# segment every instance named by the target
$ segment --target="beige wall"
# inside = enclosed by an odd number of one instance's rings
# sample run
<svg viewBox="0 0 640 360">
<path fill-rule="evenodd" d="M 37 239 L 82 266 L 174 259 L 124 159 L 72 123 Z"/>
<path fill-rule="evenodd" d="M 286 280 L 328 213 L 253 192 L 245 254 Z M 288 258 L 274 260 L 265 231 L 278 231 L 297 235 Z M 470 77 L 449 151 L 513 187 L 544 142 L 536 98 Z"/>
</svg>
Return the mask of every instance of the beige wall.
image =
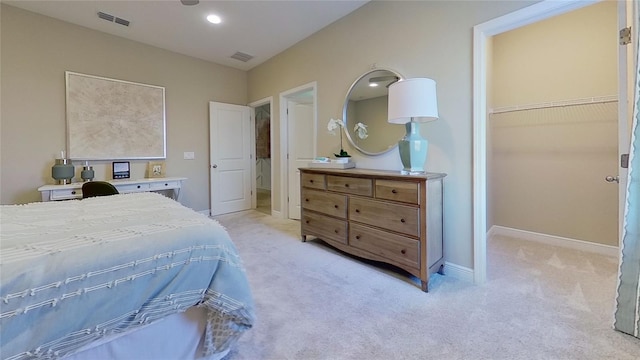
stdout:
<svg viewBox="0 0 640 360">
<path fill-rule="evenodd" d="M 445 180 L 445 245 L 446 261 L 473 268 L 472 215 L 472 32 L 473 26 L 531 4 L 525 1 L 467 1 L 427 2 L 375 1 L 368 4 L 249 72 L 249 101 L 256 101 L 271 96 L 278 100 L 280 93 L 317 80 L 318 98 L 318 156 L 330 156 L 336 140 L 325 131 L 328 119 L 341 116 L 344 97 L 350 85 L 373 65 L 396 70 L 405 77 L 430 77 L 437 81 L 440 120 L 423 125 L 423 133 L 431 143 L 426 167 L 430 171 L 447 173 Z M 347 151 L 353 154 L 358 167 L 400 170 L 401 164 L 397 150 L 375 157 L 362 155 L 347 146 Z M 275 199 L 280 197 L 280 179 L 277 175 L 273 186 Z M 281 160 L 274 156 L 273 163 L 274 174 L 280 174 Z M 275 100 L 273 114 L 279 114 L 280 104 Z M 274 116 L 274 128 L 279 128 L 280 120 Z M 275 147 L 280 145 L 279 134 L 275 134 Z"/>
<path fill-rule="evenodd" d="M 517 229 L 617 246 L 618 189 L 616 185 L 604 182 L 604 176 L 617 173 L 617 103 L 607 104 L 512 112 L 490 116 L 491 141 L 489 165 L 490 223 Z M 602 96 L 617 95 L 617 2 L 607 1 L 493 37 L 493 50 L 492 101 L 489 106 L 495 108 Z"/>
<path fill-rule="evenodd" d="M 246 105 L 247 101 L 247 76 L 246 72 L 181 55 L 14 8 L 3 4 L 1 12 L 1 153 L 0 200 L 2 204 L 21 203 L 39 200 L 38 186 L 53 182 L 50 172 L 56 154 L 65 147 L 65 70 L 165 87 L 167 130 L 167 176 L 183 176 L 189 178 L 181 194 L 184 204 L 196 210 L 209 209 L 209 184 L 208 101 L 215 101 Z M 147 161 L 132 161 L 132 178 L 143 178 Z M 97 179 L 104 179 L 110 172 L 110 163 L 94 163 Z M 183 160 L 184 151 L 195 151 L 196 160 Z M 81 166 L 75 166 L 78 174 Z"/>
</svg>

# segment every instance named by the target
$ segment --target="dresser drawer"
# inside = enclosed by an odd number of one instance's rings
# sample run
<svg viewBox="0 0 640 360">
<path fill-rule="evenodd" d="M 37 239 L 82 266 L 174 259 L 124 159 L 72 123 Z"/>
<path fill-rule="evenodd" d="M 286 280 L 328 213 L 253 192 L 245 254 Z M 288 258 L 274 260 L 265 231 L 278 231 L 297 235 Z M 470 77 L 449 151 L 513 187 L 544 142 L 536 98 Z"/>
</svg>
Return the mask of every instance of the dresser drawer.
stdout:
<svg viewBox="0 0 640 360">
<path fill-rule="evenodd" d="M 168 181 L 164 182 L 154 182 L 149 184 L 149 188 L 152 192 L 153 191 L 168 189 L 173 189 L 180 188 L 180 181 Z"/>
<path fill-rule="evenodd" d="M 420 244 L 418 240 L 409 238 L 358 224 L 351 224 L 349 230 L 349 245 L 388 259 L 390 263 L 400 265 L 407 265 L 419 269 L 420 267 Z"/>
<path fill-rule="evenodd" d="M 419 184 L 414 182 L 406 182 L 390 180 L 375 180 L 375 198 L 390 200 L 414 204 L 418 204 Z"/>
<path fill-rule="evenodd" d="M 66 189 L 52 190 L 50 193 L 50 197 L 49 195 L 50 200 L 60 200 L 77 199 L 82 198 L 82 192 L 81 188 L 77 188 L 79 189 Z"/>
<path fill-rule="evenodd" d="M 347 201 L 345 195 L 335 194 L 325 192 L 316 190 L 312 190 L 303 188 L 300 201 L 302 208 L 315 211 L 342 218 L 346 218 L 347 210 Z"/>
<path fill-rule="evenodd" d="M 301 186 L 308 188 L 312 188 L 317 189 L 324 190 L 326 189 L 325 182 L 325 174 L 312 174 L 303 172 L 301 175 Z"/>
<path fill-rule="evenodd" d="M 113 184 L 117 189 L 119 193 L 126 193 L 139 192 L 150 191 L 150 184 L 146 183 L 147 184 L 134 184 L 120 185 L 114 182 Z"/>
<path fill-rule="evenodd" d="M 314 213 L 303 211 L 301 222 L 302 226 L 301 229 L 302 235 L 311 235 L 319 237 L 321 239 L 331 240 L 346 244 L 347 244 L 347 225 L 346 221 L 333 218 Z"/>
<path fill-rule="evenodd" d="M 349 220 L 372 225 L 413 236 L 419 236 L 419 209 L 416 207 L 356 197 L 351 197 L 349 207 Z"/>
<path fill-rule="evenodd" d="M 372 179 L 366 178 L 356 178 L 343 176 L 339 176 L 327 175 L 327 190 L 345 193 L 350 194 L 366 196 L 372 196 Z"/>
</svg>

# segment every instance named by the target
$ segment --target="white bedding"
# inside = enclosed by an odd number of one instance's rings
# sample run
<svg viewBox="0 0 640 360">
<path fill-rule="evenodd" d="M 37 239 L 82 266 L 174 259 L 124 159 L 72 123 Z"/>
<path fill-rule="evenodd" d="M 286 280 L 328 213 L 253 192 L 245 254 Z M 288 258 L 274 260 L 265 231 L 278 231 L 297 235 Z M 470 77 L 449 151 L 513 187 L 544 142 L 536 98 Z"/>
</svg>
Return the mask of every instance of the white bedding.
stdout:
<svg viewBox="0 0 640 360">
<path fill-rule="evenodd" d="M 133 193 L 71 201 L 35 203 L 23 205 L 4 205 L 0 207 L 0 299 L 2 303 L 0 315 L 2 357 L 9 360 L 63 357 L 99 340 L 145 326 L 173 314 L 183 312 L 194 306 L 200 306 L 207 310 L 203 355 L 209 356 L 226 352 L 242 333 L 252 326 L 254 319 L 253 301 L 241 260 L 227 232 L 216 222 L 161 195 L 153 193 Z"/>
</svg>

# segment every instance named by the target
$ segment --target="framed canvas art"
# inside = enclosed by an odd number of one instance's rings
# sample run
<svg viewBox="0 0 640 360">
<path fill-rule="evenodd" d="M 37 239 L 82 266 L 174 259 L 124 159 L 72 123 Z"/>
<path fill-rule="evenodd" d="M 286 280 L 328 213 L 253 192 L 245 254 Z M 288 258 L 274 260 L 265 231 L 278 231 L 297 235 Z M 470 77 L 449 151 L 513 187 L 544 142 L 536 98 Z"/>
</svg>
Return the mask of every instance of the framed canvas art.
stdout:
<svg viewBox="0 0 640 360">
<path fill-rule="evenodd" d="M 66 71 L 67 156 L 74 160 L 115 160 L 138 159 L 166 159 L 165 89 L 162 87 L 77 73 Z"/>
</svg>

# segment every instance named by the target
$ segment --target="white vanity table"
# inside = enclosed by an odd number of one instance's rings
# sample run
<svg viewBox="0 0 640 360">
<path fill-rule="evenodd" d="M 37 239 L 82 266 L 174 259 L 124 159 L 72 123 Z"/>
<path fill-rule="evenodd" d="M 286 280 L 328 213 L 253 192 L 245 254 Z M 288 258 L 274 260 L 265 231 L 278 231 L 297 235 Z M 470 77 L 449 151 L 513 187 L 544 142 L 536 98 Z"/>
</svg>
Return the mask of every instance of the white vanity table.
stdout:
<svg viewBox="0 0 640 360">
<path fill-rule="evenodd" d="M 188 178 L 180 177 L 168 177 L 166 178 L 148 178 L 136 180 L 110 180 L 109 182 L 115 186 L 120 193 L 144 192 L 155 191 L 170 191 L 173 199 L 178 201 L 182 183 Z M 38 188 L 38 191 L 41 192 L 42 201 L 66 200 L 82 198 L 82 189 L 83 181 L 64 185 L 45 185 Z"/>
</svg>

